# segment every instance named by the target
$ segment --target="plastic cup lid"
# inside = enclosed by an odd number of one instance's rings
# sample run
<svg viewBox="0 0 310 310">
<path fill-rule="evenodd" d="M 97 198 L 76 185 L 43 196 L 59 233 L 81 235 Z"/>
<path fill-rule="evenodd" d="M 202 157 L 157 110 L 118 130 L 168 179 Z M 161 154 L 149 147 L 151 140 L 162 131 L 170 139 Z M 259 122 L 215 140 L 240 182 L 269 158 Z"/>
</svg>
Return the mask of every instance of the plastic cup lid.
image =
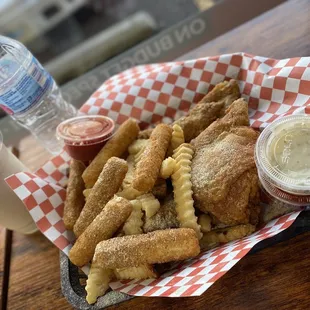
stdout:
<svg viewBox="0 0 310 310">
<path fill-rule="evenodd" d="M 266 127 L 258 138 L 255 151 L 255 160 L 260 174 L 273 185 L 283 190 L 293 194 L 302 195 L 310 195 L 310 116 L 304 115 L 292 115 L 278 119 Z"/>
<path fill-rule="evenodd" d="M 68 119 L 59 124 L 56 130 L 57 136 L 62 139 L 66 142 L 72 143 L 83 142 L 89 142 L 101 140 L 110 137 L 115 125 L 113 120 L 109 118 L 104 116 L 95 115 L 93 116 L 80 116 Z"/>
</svg>

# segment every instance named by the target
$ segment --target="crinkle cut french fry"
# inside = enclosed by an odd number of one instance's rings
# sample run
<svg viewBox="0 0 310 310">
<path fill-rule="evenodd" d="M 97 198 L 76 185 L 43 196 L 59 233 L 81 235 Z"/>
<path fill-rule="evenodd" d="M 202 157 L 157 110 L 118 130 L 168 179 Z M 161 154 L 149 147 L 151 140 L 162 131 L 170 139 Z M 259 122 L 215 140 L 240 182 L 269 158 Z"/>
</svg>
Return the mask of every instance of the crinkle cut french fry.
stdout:
<svg viewBox="0 0 310 310">
<path fill-rule="evenodd" d="M 83 194 L 85 198 L 85 200 L 88 198 L 91 192 L 92 188 L 88 188 L 90 189 L 85 189 L 83 192 Z"/>
<path fill-rule="evenodd" d="M 85 183 L 85 187 L 89 188 L 93 187 L 97 180 L 103 168 L 107 162 L 111 157 L 120 157 L 127 151 L 128 147 L 136 138 L 139 132 L 139 127 L 136 121 L 132 119 L 128 119 L 120 126 L 113 136 L 104 146 L 90 164 L 85 170 L 82 176 Z"/>
<path fill-rule="evenodd" d="M 185 227 L 194 229 L 199 240 L 202 236 L 200 226 L 197 222 L 197 217 L 195 216 L 194 201 L 192 197 L 191 169 L 191 162 L 194 151 L 192 145 L 184 143 L 178 148 L 174 152 L 173 157 L 176 161 L 176 165 L 174 171 L 172 175 L 172 182 L 174 190 L 174 197 L 176 204 L 176 209 L 179 222 L 181 227 Z"/>
<path fill-rule="evenodd" d="M 143 149 L 145 148 L 148 142 L 148 140 L 146 139 L 136 139 L 128 148 L 128 150 L 129 154 L 134 155 L 138 153 Z"/>
<path fill-rule="evenodd" d="M 117 196 L 125 198 L 129 200 L 133 200 L 142 195 L 142 193 L 134 189 L 130 186 L 115 194 L 117 195 Z"/>
<path fill-rule="evenodd" d="M 156 278 L 157 274 L 154 269 L 152 265 L 146 265 L 142 265 L 137 267 L 130 267 L 119 269 L 114 270 L 115 275 L 117 279 L 121 280 L 122 279 L 139 279 Z M 141 209 L 143 204 L 138 200 L 132 200 L 131 203 L 133 207 L 133 210 L 123 227 L 123 231 L 125 235 L 134 235 L 143 233 L 142 229 L 143 223 L 143 219 L 142 221 L 143 214 Z"/>
<path fill-rule="evenodd" d="M 176 124 L 175 123 L 172 127 L 173 131 L 172 132 L 172 136 L 169 148 L 168 150 L 168 154 L 171 155 L 175 149 L 177 149 L 181 144 L 185 143 L 184 133 L 183 130 L 180 125 Z"/>
<path fill-rule="evenodd" d="M 141 202 L 138 200 L 132 200 L 131 202 L 133 209 L 130 215 L 126 221 L 123 227 L 123 232 L 124 230 L 125 235 L 132 235 L 139 234 L 143 233 L 142 229 L 143 223 L 142 216 L 143 218 L 142 206 Z"/>
<path fill-rule="evenodd" d="M 101 211 L 110 199 L 116 194 L 120 187 L 127 172 L 127 164 L 125 160 L 120 159 L 116 157 L 111 157 L 108 161 L 104 167 L 98 179 L 91 192 L 81 213 L 74 226 L 73 230 L 75 235 L 79 237 L 88 226 L 95 218 Z"/>
<path fill-rule="evenodd" d="M 144 147 L 139 150 L 139 152 L 137 152 L 134 156 L 134 160 L 136 166 L 138 163 L 142 158 L 145 150 L 148 143 L 147 142 Z M 144 140 L 146 141 L 148 142 L 148 140 Z"/>
<path fill-rule="evenodd" d="M 212 220 L 210 216 L 207 214 L 201 214 L 198 218 L 198 223 L 201 227 L 201 231 L 204 233 L 211 231 L 211 224 Z"/>
<path fill-rule="evenodd" d="M 138 137 L 138 139 L 149 139 L 152 133 L 153 129 L 154 128 L 149 128 L 144 130 L 143 130 L 139 132 Z"/>
<path fill-rule="evenodd" d="M 132 267 L 122 268 L 114 270 L 115 275 L 118 280 L 135 279 L 142 279 L 155 278 L 159 277 L 152 265 L 143 265 L 136 267 Z"/>
<path fill-rule="evenodd" d="M 87 281 L 86 280 L 86 285 L 85 289 L 87 293 L 86 297 L 87 303 L 91 304 L 95 303 L 98 297 L 103 296 L 105 293 L 109 288 L 109 284 L 112 279 L 113 279 L 114 275 L 112 270 L 102 268 L 93 263 L 92 262 L 91 266 Z"/>
<path fill-rule="evenodd" d="M 165 179 L 169 178 L 173 173 L 175 168 L 176 163 L 174 159 L 171 157 L 167 157 L 162 163 L 160 171 L 160 176 Z"/>
<path fill-rule="evenodd" d="M 194 257 L 198 255 L 200 251 L 199 243 L 195 232 L 193 229 L 185 228 L 178 228 L 176 229 L 171 229 L 155 231 L 150 233 L 120 237 L 118 237 L 103 241 L 98 244 L 95 251 L 94 262 L 103 268 L 114 269 L 130 267 L 137 267 L 146 264 L 150 264 L 163 263 L 182 260 Z"/>
<path fill-rule="evenodd" d="M 150 193 L 139 196 L 137 199 L 141 202 L 142 210 L 146 211 L 145 212 L 146 217 L 149 218 L 156 214 L 160 207 L 160 202 L 155 198 L 153 194 Z"/>
</svg>

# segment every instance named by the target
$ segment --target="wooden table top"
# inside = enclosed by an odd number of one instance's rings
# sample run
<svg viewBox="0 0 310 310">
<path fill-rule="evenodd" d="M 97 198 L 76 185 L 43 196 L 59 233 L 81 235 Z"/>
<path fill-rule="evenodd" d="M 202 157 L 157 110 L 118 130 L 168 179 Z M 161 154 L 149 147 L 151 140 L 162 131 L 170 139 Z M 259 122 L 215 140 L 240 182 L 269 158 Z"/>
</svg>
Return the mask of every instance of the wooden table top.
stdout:
<svg viewBox="0 0 310 310">
<path fill-rule="evenodd" d="M 181 298 L 136 298 L 109 309 L 176 309 L 180 308 L 189 309 L 290 309 L 308 309 L 310 305 L 310 261 L 309 232 L 256 253 L 245 257 L 224 276 L 220 279 L 205 293 L 201 297 Z M 310 0 L 291 0 L 284 4 L 206 44 L 182 57 L 184 59 L 241 51 L 263 56 L 281 58 L 310 55 Z M 59 251 L 46 238 L 38 233 L 31 236 L 26 236 L 13 232 L 11 263 L 7 301 L 7 309 L 49 309 L 53 310 L 72 309 L 62 294 L 60 285 L 59 264 Z M 36 169 L 50 157 L 43 149 L 39 149 L 32 137 L 26 137 L 19 146 L 20 152 L 20 159 L 31 169 Z M 5 231 L 0 227 L 0 299 L 3 279 L 4 263 L 3 265 Z"/>
</svg>

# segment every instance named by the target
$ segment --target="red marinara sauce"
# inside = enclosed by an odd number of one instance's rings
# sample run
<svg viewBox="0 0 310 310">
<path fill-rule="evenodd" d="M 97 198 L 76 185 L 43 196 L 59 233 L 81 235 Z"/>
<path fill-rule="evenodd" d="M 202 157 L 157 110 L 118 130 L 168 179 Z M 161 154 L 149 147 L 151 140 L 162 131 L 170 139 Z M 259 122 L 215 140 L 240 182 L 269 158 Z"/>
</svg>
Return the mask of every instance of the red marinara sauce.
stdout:
<svg viewBox="0 0 310 310">
<path fill-rule="evenodd" d="M 113 120 L 105 116 L 93 115 L 89 115 L 85 116 L 80 116 L 68 119 L 59 124 L 56 130 L 57 136 L 58 138 L 63 140 L 65 145 L 65 149 L 72 158 L 86 162 L 92 160 L 98 153 L 105 144 L 113 135 L 115 124 Z"/>
</svg>

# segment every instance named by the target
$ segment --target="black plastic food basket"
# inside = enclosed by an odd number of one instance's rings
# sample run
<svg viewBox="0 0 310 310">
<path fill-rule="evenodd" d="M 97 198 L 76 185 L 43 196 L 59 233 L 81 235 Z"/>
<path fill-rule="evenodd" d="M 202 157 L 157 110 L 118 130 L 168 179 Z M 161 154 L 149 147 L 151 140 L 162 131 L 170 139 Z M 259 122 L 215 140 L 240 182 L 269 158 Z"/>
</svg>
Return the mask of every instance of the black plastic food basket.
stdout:
<svg viewBox="0 0 310 310">
<path fill-rule="evenodd" d="M 85 286 L 87 277 L 84 273 L 71 263 L 66 255 L 60 252 L 60 262 L 61 282 L 62 292 L 70 304 L 76 309 L 86 310 L 91 309 L 98 310 L 123 302 L 134 297 L 118 292 L 110 291 L 104 296 L 100 297 L 94 305 L 90 305 L 86 302 L 85 295 L 86 297 Z M 251 249 L 250 254 L 291 238 L 310 230 L 310 211 L 303 211 L 292 225 L 287 229 L 273 237 L 268 239 L 266 239 L 257 244 Z"/>
</svg>

